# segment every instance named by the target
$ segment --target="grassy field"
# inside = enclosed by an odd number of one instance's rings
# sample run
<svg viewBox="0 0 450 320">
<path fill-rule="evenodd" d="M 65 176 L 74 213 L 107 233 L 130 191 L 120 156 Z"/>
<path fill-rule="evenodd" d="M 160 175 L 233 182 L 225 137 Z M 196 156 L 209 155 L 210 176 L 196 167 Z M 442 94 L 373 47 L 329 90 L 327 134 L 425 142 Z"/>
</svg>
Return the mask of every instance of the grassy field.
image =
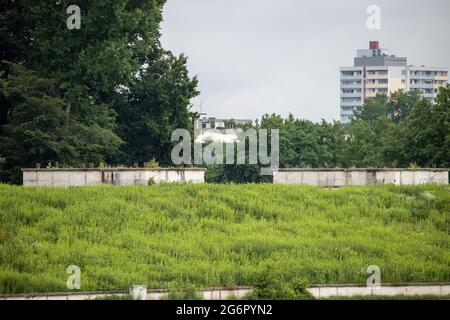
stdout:
<svg viewBox="0 0 450 320">
<path fill-rule="evenodd" d="M 374 186 L 331 189 L 302 186 L 260 185 L 167 185 L 143 187 L 34 188 L 0 185 L 0 293 L 66 291 L 67 267 L 74 264 L 81 268 L 81 290 L 125 290 L 132 284 L 147 284 L 149 288 L 169 288 L 173 286 L 193 285 L 197 287 L 253 285 L 267 278 L 288 282 L 300 278 L 310 283 L 365 283 L 368 276 L 365 269 L 370 265 L 379 265 L 383 282 L 429 282 L 450 281 L 450 187 L 432 185 L 417 187 Z"/>
</svg>

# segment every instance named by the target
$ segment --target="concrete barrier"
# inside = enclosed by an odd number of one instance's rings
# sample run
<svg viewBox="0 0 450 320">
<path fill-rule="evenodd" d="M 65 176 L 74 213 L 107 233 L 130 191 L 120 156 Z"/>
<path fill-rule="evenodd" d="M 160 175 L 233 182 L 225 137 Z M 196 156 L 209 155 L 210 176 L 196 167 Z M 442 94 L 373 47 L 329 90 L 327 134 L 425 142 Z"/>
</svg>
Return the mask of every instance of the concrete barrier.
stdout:
<svg viewBox="0 0 450 320">
<path fill-rule="evenodd" d="M 449 169 L 279 169 L 273 171 L 273 183 L 277 184 L 301 184 L 326 187 L 336 187 L 380 184 L 411 185 L 417 185 L 430 183 L 443 184 L 449 184 Z"/>
<path fill-rule="evenodd" d="M 307 289 L 314 298 L 321 299 L 333 297 L 345 297 L 374 295 L 381 296 L 395 296 L 399 295 L 408 296 L 421 296 L 425 295 L 442 296 L 446 296 L 450 295 L 450 283 L 423 283 L 413 284 L 382 284 L 380 288 L 370 288 L 365 285 L 346 284 L 340 285 L 315 285 L 311 286 Z M 27 294 L 0 295 L 0 300 L 91 300 L 99 298 L 105 298 L 109 296 L 125 297 L 133 295 L 131 287 L 129 292 L 122 291 L 110 292 L 78 292 Z M 244 298 L 252 289 L 252 287 L 236 287 L 234 288 L 212 288 L 201 290 L 200 292 L 204 300 L 225 300 L 231 297 L 240 298 Z M 169 290 L 148 290 L 145 295 L 147 300 L 160 300 L 166 298 Z M 143 286 L 139 286 L 141 291 Z M 142 295 L 138 298 L 142 299 Z"/>
<path fill-rule="evenodd" d="M 157 183 L 166 182 L 181 182 L 204 183 L 204 177 L 205 169 L 201 168 L 160 168 L 156 169 L 134 168 L 81 169 L 61 169 L 58 168 L 54 169 L 22 169 L 23 175 L 23 186 L 49 186 L 53 187 L 66 186 L 92 186 L 106 184 L 122 186 L 141 185 L 147 185 L 151 178 Z"/>
<path fill-rule="evenodd" d="M 383 284 L 378 288 L 371 288 L 364 285 L 330 285 L 312 286 L 307 289 L 314 297 L 319 299 L 323 298 L 338 297 L 367 296 L 373 295 L 378 296 L 423 296 L 427 295 L 438 296 L 446 296 L 450 295 L 450 284 L 446 283 L 435 283 L 437 284 L 429 283 L 430 284 L 425 283 L 421 284 Z"/>
<path fill-rule="evenodd" d="M 125 297 L 129 298 L 135 296 L 135 289 L 138 287 L 139 293 L 135 300 L 141 300 L 145 295 L 145 300 L 158 300 L 165 299 L 170 291 L 165 289 L 157 290 L 143 290 L 144 286 L 132 286 L 129 291 L 88 292 L 77 292 L 55 293 L 18 294 L 5 295 L 7 294 L 0 295 L 0 300 L 92 300 L 110 297 L 112 296 L 119 297 Z M 234 288 L 212 288 L 201 290 L 200 293 L 204 300 L 225 300 L 231 297 L 242 298 L 249 293 L 252 288 L 250 287 L 236 287 Z"/>
</svg>

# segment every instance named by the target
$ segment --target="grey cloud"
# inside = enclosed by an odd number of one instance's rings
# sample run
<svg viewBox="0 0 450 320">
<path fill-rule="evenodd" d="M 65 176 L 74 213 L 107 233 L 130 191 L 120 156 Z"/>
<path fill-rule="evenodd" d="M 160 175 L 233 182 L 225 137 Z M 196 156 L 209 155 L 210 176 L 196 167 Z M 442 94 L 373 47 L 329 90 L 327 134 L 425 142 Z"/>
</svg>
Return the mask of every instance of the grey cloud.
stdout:
<svg viewBox="0 0 450 320">
<path fill-rule="evenodd" d="M 260 118 L 262 114 L 275 112 L 285 115 L 290 112 L 299 117 L 317 121 L 322 118 L 330 120 L 339 118 L 339 67 L 352 64 L 356 49 L 366 47 L 369 40 L 378 40 L 394 54 L 407 56 L 410 64 L 422 64 L 449 67 L 450 39 L 447 34 L 450 29 L 450 0 L 390 0 L 378 1 L 370 0 L 306 1 L 282 0 L 168 0 L 164 13 L 165 20 L 162 25 L 162 45 L 176 53 L 185 53 L 189 58 L 189 69 L 192 75 L 198 75 L 201 94 L 193 103 L 197 105 L 201 101 L 205 112 L 212 116 L 227 117 Z M 378 31 L 366 29 L 366 8 L 372 4 L 380 6 L 382 11 L 382 29 Z"/>
</svg>

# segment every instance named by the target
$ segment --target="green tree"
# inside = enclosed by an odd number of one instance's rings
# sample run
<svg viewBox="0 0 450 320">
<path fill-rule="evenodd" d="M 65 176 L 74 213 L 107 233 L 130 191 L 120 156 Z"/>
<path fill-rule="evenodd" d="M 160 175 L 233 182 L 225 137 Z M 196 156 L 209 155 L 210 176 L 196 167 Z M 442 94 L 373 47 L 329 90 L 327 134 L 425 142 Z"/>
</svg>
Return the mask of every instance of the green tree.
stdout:
<svg viewBox="0 0 450 320">
<path fill-rule="evenodd" d="M 414 107 L 404 123 L 399 140 L 402 147 L 399 153 L 402 158 L 402 165 L 407 165 L 411 163 L 415 163 L 420 166 L 427 167 L 435 166 L 446 167 L 450 167 L 450 89 L 448 85 L 445 87 L 441 87 L 434 103 L 424 99 L 419 101 Z"/>
<path fill-rule="evenodd" d="M 128 163 L 132 157 L 145 161 L 152 157 L 166 161 L 170 130 L 175 127 L 185 127 L 190 115 L 188 109 L 189 99 L 196 94 L 196 79 L 188 78 L 185 57 L 176 57 L 161 48 L 159 26 L 162 19 L 162 10 L 165 0 L 105 0 L 69 1 L 7 0 L 2 2 L 0 14 L 0 34 L 2 38 L 0 53 L 2 88 L 0 95 L 0 130 L 2 157 L 6 158 L 6 171 L 11 170 L 12 163 L 19 159 L 17 166 L 32 166 L 36 162 L 58 161 L 61 165 L 79 166 L 87 162 L 113 162 L 125 160 L 118 155 L 120 149 L 129 157 L 124 158 Z M 81 29 L 69 30 L 65 24 L 69 15 L 65 12 L 69 5 L 78 5 L 81 10 Z M 25 136 L 28 144 L 39 143 L 39 155 L 26 147 L 9 150 L 14 145 L 21 145 Z M 17 173 L 3 172 L 2 181 L 17 181 Z M 44 82 L 48 88 L 42 96 L 38 91 Z M 29 136 L 37 137 L 41 132 L 43 139 L 34 141 Z M 47 126 L 39 116 L 49 121 Z M 120 147 L 123 141 L 130 145 Z M 137 150 L 142 147 L 143 153 Z"/>
<path fill-rule="evenodd" d="M 2 180 L 20 183 L 20 168 L 36 163 L 46 164 L 50 162 L 73 166 L 83 163 L 93 162 L 97 163 L 105 157 L 111 157 L 121 143 L 120 139 L 109 130 L 93 126 L 87 126 L 68 118 L 63 101 L 58 95 L 55 80 L 41 77 L 19 65 L 11 65 L 11 71 L 8 77 L 0 81 L 5 100 L 10 104 L 14 106 L 9 113 L 9 120 L 2 128 L 2 135 L 0 139 L 0 146 L 6 162 L 1 176 Z"/>
<path fill-rule="evenodd" d="M 317 167 L 319 164 L 319 157 L 318 153 L 319 149 L 319 144 L 321 143 L 319 134 L 317 130 L 317 125 L 310 121 L 301 119 L 295 119 L 291 113 L 285 120 L 279 115 L 272 114 L 263 116 L 261 123 L 261 128 L 268 129 L 278 129 L 280 136 L 280 165 L 287 165 L 293 167 Z"/>
<path fill-rule="evenodd" d="M 5 158 L 5 164 L 0 177 L 4 181 L 20 182 L 20 168 L 29 165 L 34 162 L 50 162 L 65 161 L 70 162 L 77 154 L 68 138 L 64 128 L 66 117 L 63 106 L 63 102 L 57 95 L 55 83 L 51 79 L 41 78 L 25 68 L 18 66 L 12 66 L 12 70 L 7 78 L 1 81 L 4 100 L 15 107 L 9 112 L 9 120 L 2 128 L 2 135 L 0 139 L 2 154 Z"/>
<path fill-rule="evenodd" d="M 358 107 L 354 111 L 354 120 L 362 120 L 368 122 L 372 122 L 382 116 L 387 116 L 389 113 L 388 103 L 388 99 L 386 95 L 378 93 L 375 97 L 366 99 L 363 105 Z"/>
<path fill-rule="evenodd" d="M 391 94 L 389 100 L 387 109 L 389 117 L 394 123 L 398 124 L 407 118 L 411 112 L 414 107 L 418 103 L 421 98 L 419 92 L 416 90 L 414 90 L 407 92 L 400 90 Z"/>
<path fill-rule="evenodd" d="M 376 149 L 376 145 L 377 137 L 375 132 L 368 122 L 361 120 L 354 120 L 348 127 L 344 138 L 344 142 L 340 156 L 345 167 L 369 167 L 377 163 L 378 157 L 378 153 Z"/>
<path fill-rule="evenodd" d="M 340 167 L 344 164 L 342 157 L 342 148 L 345 142 L 346 131 L 346 127 L 339 122 L 335 121 L 331 122 L 327 122 L 324 119 L 318 126 L 320 137 L 321 144 L 320 145 L 321 151 L 319 152 L 320 158 L 320 165 L 323 167 Z"/>
<path fill-rule="evenodd" d="M 173 145 L 171 141 L 171 133 L 178 128 L 193 130 L 194 115 L 190 110 L 190 99 L 197 95 L 197 79 L 189 77 L 186 65 L 187 60 L 185 56 L 176 57 L 170 52 L 160 49 L 147 57 L 146 63 L 148 67 L 142 70 L 140 75 L 126 91 L 121 100 L 114 105 L 118 116 L 118 126 L 117 131 L 126 143 L 122 146 L 121 151 L 120 161 L 125 163 L 144 162 L 153 157 L 163 165 L 172 165 L 170 156 Z"/>
</svg>

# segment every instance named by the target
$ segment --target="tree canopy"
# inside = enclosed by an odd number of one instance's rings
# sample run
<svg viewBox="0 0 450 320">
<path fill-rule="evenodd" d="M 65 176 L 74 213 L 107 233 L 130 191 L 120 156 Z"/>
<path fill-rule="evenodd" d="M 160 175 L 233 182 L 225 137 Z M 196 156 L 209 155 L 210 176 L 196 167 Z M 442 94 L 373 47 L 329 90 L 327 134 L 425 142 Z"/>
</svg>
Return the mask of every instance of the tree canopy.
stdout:
<svg viewBox="0 0 450 320">
<path fill-rule="evenodd" d="M 163 0 L 97 0 L 71 1 L 7 0 L 2 2 L 0 14 L 0 63 L 1 67 L 0 118 L 0 155 L 4 160 L 0 175 L 2 181 L 20 182 L 20 167 L 33 166 L 38 162 L 44 165 L 51 162 L 66 166 L 81 166 L 90 163 L 97 165 L 101 162 L 130 164 L 136 161 L 145 161 L 154 158 L 163 162 L 168 160 L 166 154 L 172 128 L 179 126 L 187 127 L 190 122 L 190 99 L 198 94 L 196 78 L 189 77 L 184 56 L 178 57 L 163 49 L 160 43 L 159 25 L 162 19 Z M 69 15 L 66 11 L 70 4 L 79 6 L 81 15 L 81 29 L 69 29 L 66 24 Z"/>
<path fill-rule="evenodd" d="M 189 76 L 186 56 L 176 56 L 163 48 L 160 42 L 160 26 L 165 0 L 84 0 L 74 1 L 4 0 L 0 5 L 0 127 L 0 182 L 21 183 L 20 168 L 36 165 L 76 167 L 105 163 L 129 165 L 151 161 L 166 166 L 171 165 L 171 133 L 178 128 L 193 129 L 193 120 L 197 115 L 191 111 L 190 100 L 198 94 L 196 77 Z M 435 101 L 423 100 L 416 91 L 407 92 L 399 91 L 388 96 L 380 95 L 365 101 L 364 105 L 355 110 L 352 122 L 348 124 L 322 121 L 317 123 L 291 116 L 284 118 L 277 114 L 265 115 L 253 125 L 253 129 L 280 129 L 280 166 L 286 167 L 371 167 L 450 166 L 450 90 L 448 86 L 441 88 Z M 256 182 L 267 181 L 260 174 L 259 165 L 223 165 L 211 167 L 208 175 L 212 182 Z M 68 28 L 67 20 L 70 16 L 66 10 L 72 4 L 80 8 L 80 28 Z"/>
<path fill-rule="evenodd" d="M 449 168 L 450 161 L 450 87 L 441 87 L 435 101 L 423 100 L 416 91 L 407 92 L 399 91 L 387 96 L 382 94 L 368 100 L 354 111 L 354 119 L 348 124 L 323 121 L 316 123 L 307 120 L 297 119 L 291 114 L 285 119 L 278 114 L 265 115 L 255 124 L 254 129 L 280 129 L 280 167 L 303 168 L 336 167 L 348 168 L 357 167 L 438 167 Z M 239 171 L 231 165 L 214 166 L 211 173 L 207 174 L 208 182 L 259 182 L 266 181 L 266 177 L 260 177 L 258 167 L 241 166 Z M 240 172 L 234 176 L 229 172 Z"/>
</svg>

